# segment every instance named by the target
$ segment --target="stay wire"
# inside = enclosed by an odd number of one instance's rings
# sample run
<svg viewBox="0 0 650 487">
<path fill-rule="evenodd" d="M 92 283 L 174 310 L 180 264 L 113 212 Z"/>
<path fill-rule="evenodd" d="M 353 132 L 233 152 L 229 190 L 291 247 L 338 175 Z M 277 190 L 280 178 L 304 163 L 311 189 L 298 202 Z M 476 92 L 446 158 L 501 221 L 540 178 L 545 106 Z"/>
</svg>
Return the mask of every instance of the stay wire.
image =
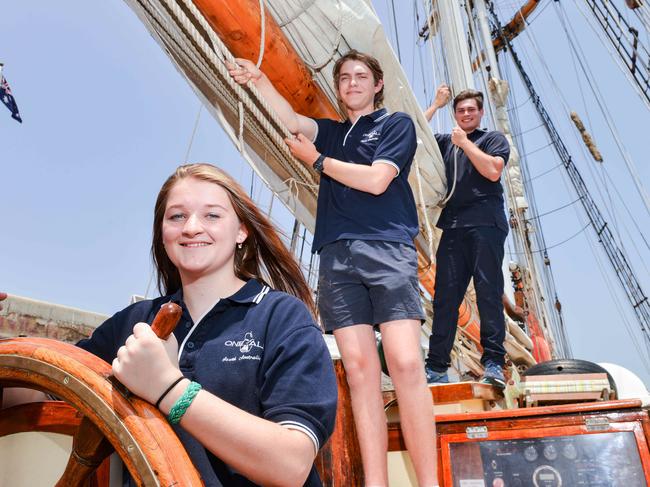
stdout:
<svg viewBox="0 0 650 487">
<path fill-rule="evenodd" d="M 201 114 L 204 104 L 200 103 L 199 107 L 192 132 L 190 138 L 185 156 L 184 160 L 187 164 L 189 161 L 189 157 L 190 153 L 197 130 L 199 123 Z"/>
<path fill-rule="evenodd" d="M 540 218 L 554 213 L 568 207 L 573 205 L 578 202 L 583 198 L 577 198 L 571 202 L 556 208 L 540 214 L 536 214 L 536 215 L 529 218 L 526 220 L 535 220 Z"/>
</svg>

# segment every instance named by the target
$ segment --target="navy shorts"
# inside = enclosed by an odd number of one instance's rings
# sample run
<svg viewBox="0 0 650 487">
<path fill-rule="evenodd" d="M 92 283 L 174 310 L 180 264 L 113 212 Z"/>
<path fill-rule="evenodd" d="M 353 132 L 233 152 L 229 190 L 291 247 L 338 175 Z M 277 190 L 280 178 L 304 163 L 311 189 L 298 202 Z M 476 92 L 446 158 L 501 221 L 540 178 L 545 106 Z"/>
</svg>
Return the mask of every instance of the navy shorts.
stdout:
<svg viewBox="0 0 650 487">
<path fill-rule="evenodd" d="M 320 256 L 318 291 L 318 306 L 323 326 L 328 331 L 359 324 L 378 325 L 389 321 L 409 319 L 424 320 L 425 316 L 421 304 L 417 271 L 417 256 L 415 248 L 403 243 L 380 241 L 352 240 L 340 240 L 323 247 Z"/>
</svg>

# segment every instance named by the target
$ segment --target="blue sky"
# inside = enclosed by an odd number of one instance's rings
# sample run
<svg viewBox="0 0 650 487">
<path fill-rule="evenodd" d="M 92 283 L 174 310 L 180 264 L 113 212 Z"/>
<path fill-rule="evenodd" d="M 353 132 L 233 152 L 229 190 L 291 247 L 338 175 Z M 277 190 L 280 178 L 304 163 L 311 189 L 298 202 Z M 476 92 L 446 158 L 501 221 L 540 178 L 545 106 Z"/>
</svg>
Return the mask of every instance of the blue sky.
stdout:
<svg viewBox="0 0 650 487">
<path fill-rule="evenodd" d="M 125 306 L 131 294 L 154 294 L 149 254 L 152 208 L 160 184 L 185 159 L 200 104 L 190 88 L 124 1 L 29 2 L 8 2 L 0 19 L 0 59 L 17 100 L 24 122 L 21 126 L 0 106 L 0 206 L 4 213 L 0 243 L 0 289 L 14 294 L 109 314 Z M 596 242 L 587 229 L 575 238 L 549 251 L 574 355 L 587 360 L 615 362 L 632 369 L 650 384 L 650 373 L 643 368 L 598 269 L 589 241 Z M 640 228 L 649 228 L 650 220 L 634 192 L 630 178 L 584 82 L 579 83 L 552 5 L 546 7 L 529 28 L 531 34 L 515 41 L 522 53 L 531 52 L 535 42 L 567 99 L 594 132 L 609 172 Z M 648 110 L 571 4 L 565 6 L 574 18 L 573 24 L 623 140 L 646 186 L 650 180 L 643 129 L 648 126 Z M 202 110 L 188 160 L 219 164 L 249 187 L 252 174 L 214 120 Z M 551 211 L 575 200 L 560 169 L 552 170 L 559 160 L 546 148 L 530 157 L 530 174 L 550 173 L 536 180 L 535 192 L 541 212 Z M 526 54 L 524 60 L 562 135 L 574 140 L 574 129 L 563 116 L 557 91 L 546 79 L 538 57 Z M 580 208 L 575 205 L 542 218 L 547 245 L 557 244 L 581 229 Z M 640 242 L 640 259 L 633 250 L 635 229 L 614 200 L 612 215 L 633 258 L 634 269 L 648 293 L 647 251 Z M 531 151 L 548 143 L 521 92 L 520 129 L 527 132 L 526 147 Z M 405 66 L 412 59 L 409 9 L 400 9 L 397 20 Z M 601 177 L 593 162 L 583 158 L 580 145 L 569 145 L 586 180 Z M 594 190 L 594 196 L 604 207 L 617 197 Z M 386 19 L 388 1 L 374 2 L 380 16 Z M 592 243 L 606 268 L 610 267 L 596 243 Z M 408 66 L 405 72 L 420 79 L 420 72 Z M 607 270 L 615 288 L 619 284 Z M 418 93 L 424 105 L 426 95 Z"/>
</svg>

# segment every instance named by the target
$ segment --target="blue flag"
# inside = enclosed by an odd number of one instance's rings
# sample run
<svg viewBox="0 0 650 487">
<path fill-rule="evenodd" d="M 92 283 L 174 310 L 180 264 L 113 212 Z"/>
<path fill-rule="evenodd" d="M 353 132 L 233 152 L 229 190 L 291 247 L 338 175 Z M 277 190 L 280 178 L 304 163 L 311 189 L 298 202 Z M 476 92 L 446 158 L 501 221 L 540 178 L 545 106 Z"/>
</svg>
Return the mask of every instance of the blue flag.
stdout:
<svg viewBox="0 0 650 487">
<path fill-rule="evenodd" d="M 7 81 L 4 77 L 0 75 L 0 99 L 4 104 L 11 112 L 11 116 L 16 120 L 21 123 L 22 123 L 18 108 Z"/>
</svg>

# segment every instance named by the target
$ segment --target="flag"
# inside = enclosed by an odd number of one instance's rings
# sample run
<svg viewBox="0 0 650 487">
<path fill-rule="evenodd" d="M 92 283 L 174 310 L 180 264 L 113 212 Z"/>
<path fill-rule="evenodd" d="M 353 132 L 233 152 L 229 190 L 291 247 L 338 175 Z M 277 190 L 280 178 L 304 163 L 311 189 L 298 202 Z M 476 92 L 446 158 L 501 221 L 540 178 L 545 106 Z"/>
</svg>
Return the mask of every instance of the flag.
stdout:
<svg viewBox="0 0 650 487">
<path fill-rule="evenodd" d="M 4 104 L 11 112 L 11 116 L 16 120 L 21 123 L 22 123 L 18 108 L 7 81 L 4 76 L 0 75 L 0 99 Z"/>
</svg>

